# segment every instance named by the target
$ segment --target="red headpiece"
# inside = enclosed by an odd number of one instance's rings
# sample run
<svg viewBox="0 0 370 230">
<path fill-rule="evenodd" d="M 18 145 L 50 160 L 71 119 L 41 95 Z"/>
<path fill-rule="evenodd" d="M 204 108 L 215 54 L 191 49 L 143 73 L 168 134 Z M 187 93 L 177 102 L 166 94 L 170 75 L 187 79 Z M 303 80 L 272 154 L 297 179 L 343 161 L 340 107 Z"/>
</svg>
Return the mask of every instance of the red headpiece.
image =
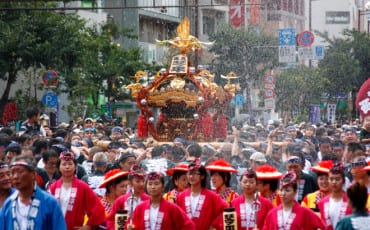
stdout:
<svg viewBox="0 0 370 230">
<path fill-rule="evenodd" d="M 73 153 L 68 151 L 64 151 L 62 152 L 61 152 L 59 157 L 61 160 L 68 161 L 74 160 L 75 158 Z"/>
<path fill-rule="evenodd" d="M 330 173 L 337 174 L 343 174 L 345 169 L 343 165 L 341 163 L 337 163 L 333 165 L 330 170 Z"/>
<path fill-rule="evenodd" d="M 144 169 L 137 165 L 133 165 L 130 170 L 129 173 L 129 175 L 135 178 L 142 179 L 145 177 L 145 173 Z"/>
<path fill-rule="evenodd" d="M 356 98 L 356 107 L 360 112 L 362 118 L 366 117 L 366 116 L 370 115 L 370 79 L 369 79 L 363 83 L 362 86 L 361 86 Z"/>
<path fill-rule="evenodd" d="M 205 167 L 207 171 L 208 170 L 213 171 L 232 172 L 239 172 L 235 169 L 234 169 L 230 163 L 223 159 L 219 159 L 210 163 L 209 165 Z"/>
<path fill-rule="evenodd" d="M 281 178 L 283 174 L 279 172 L 278 172 L 276 168 L 268 164 L 263 164 L 265 165 L 258 166 L 256 169 L 257 178 L 260 180 L 260 179 L 264 180 L 275 179 L 279 179 Z"/>
<path fill-rule="evenodd" d="M 244 171 L 243 176 L 246 176 L 248 178 L 253 178 L 257 177 L 255 170 L 251 168 L 248 168 Z"/>
<path fill-rule="evenodd" d="M 290 186 L 296 183 L 297 183 L 296 178 L 297 178 L 295 173 L 293 171 L 289 171 L 291 172 L 286 173 L 282 178 L 280 181 L 280 187 L 282 188 L 286 188 L 284 187 Z"/>
<path fill-rule="evenodd" d="M 120 169 L 114 169 L 109 171 L 105 174 L 104 181 L 99 186 L 99 188 L 105 188 L 107 184 L 117 179 L 128 175 L 128 172 L 125 172 Z"/>
<path fill-rule="evenodd" d="M 147 180 L 154 180 L 159 179 L 163 177 L 163 174 L 159 172 L 152 172 L 147 175 Z"/>
<path fill-rule="evenodd" d="M 202 165 L 201 166 L 201 162 L 200 158 L 195 159 L 193 162 L 190 163 L 188 167 L 190 172 L 198 171 L 199 169 Z"/>
<path fill-rule="evenodd" d="M 174 172 L 177 171 L 184 172 L 184 173 L 188 172 L 189 168 L 188 170 L 188 165 L 186 164 L 179 164 L 173 168 L 168 169 L 166 170 L 166 174 L 169 176 L 173 176 Z"/>
<path fill-rule="evenodd" d="M 333 167 L 334 163 L 332 160 L 328 160 L 324 161 L 318 162 L 318 165 L 316 166 L 311 167 L 311 170 L 317 172 L 326 173 L 327 175 L 332 167 Z"/>
</svg>

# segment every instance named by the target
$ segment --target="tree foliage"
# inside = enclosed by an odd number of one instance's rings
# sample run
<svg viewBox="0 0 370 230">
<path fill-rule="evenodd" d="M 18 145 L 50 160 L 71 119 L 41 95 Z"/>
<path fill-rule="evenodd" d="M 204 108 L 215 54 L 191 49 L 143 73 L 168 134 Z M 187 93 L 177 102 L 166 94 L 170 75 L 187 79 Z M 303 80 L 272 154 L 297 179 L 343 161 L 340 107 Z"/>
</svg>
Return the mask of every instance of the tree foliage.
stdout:
<svg viewBox="0 0 370 230">
<path fill-rule="evenodd" d="M 276 80 L 275 90 L 276 98 L 276 107 L 284 119 L 287 120 L 291 119 L 295 117 L 295 115 L 305 115 L 306 120 L 308 120 L 308 115 L 309 109 L 311 104 L 319 104 L 321 96 L 324 91 L 324 87 L 326 79 L 321 77 L 318 72 L 320 70 L 301 65 L 288 69 L 284 71 L 279 74 Z"/>
<path fill-rule="evenodd" d="M 343 38 L 329 38 L 324 34 L 320 34 L 329 44 L 324 59 L 319 64 L 320 74 L 322 78 L 329 79 L 326 82 L 325 89 L 329 94 L 344 93 L 353 91 L 357 91 L 365 80 L 370 76 L 370 65 L 369 61 L 370 55 L 370 37 L 365 33 L 352 30 L 343 30 Z"/>
<path fill-rule="evenodd" d="M 65 16 L 58 13 L 46 11 L 4 11 L 0 12 L 0 79 L 6 80 L 6 87 L 0 99 L 0 110 L 9 99 L 9 95 L 11 87 L 17 80 L 18 74 L 22 69 L 28 69 L 29 67 L 40 68 L 45 67 L 48 69 L 62 68 L 62 73 L 69 73 L 73 72 L 73 68 L 81 64 L 82 60 L 83 33 L 85 24 L 84 20 L 80 19 L 75 15 L 71 15 Z M 15 6 L 21 3 L 6 3 Z"/>
<path fill-rule="evenodd" d="M 87 113 L 98 110 L 98 95 L 102 94 L 113 100 L 120 100 L 130 95 L 122 93 L 122 87 L 135 79 L 128 77 L 134 75 L 137 70 L 151 70 L 157 66 L 141 62 L 141 50 L 137 48 L 130 49 L 118 46 L 113 40 L 119 36 L 135 37 L 127 29 L 122 31 L 110 21 L 103 25 L 96 25 L 88 28 L 85 21 L 75 14 L 62 14 L 51 11 L 35 11 L 19 10 L 17 11 L 0 11 L 0 78 L 6 82 L 6 88 L 0 99 L 0 110 L 8 102 L 11 86 L 18 81 L 17 77 L 31 67 L 35 69 L 55 69 L 60 77 L 57 92 L 65 92 L 69 94 L 70 104 L 66 106 L 71 116 L 81 115 L 81 106 L 90 98 L 92 102 Z M 17 99 L 27 107 L 31 102 L 29 92 L 17 91 Z M 30 3 L 0 3 L 4 6 L 19 6 L 26 7 Z M 55 3 L 35 2 L 34 4 L 41 6 Z"/>
<path fill-rule="evenodd" d="M 210 36 L 210 40 L 215 41 L 214 45 L 210 50 L 215 53 L 217 57 L 215 61 L 216 65 L 216 72 L 225 75 L 231 71 L 233 71 L 239 76 L 241 76 L 240 83 L 243 89 L 249 83 L 254 83 L 259 80 L 264 76 L 265 72 L 272 69 L 277 66 L 277 40 L 262 34 L 258 34 L 255 30 L 248 30 L 236 29 L 229 25 L 221 25 L 218 29 L 216 33 Z"/>
</svg>

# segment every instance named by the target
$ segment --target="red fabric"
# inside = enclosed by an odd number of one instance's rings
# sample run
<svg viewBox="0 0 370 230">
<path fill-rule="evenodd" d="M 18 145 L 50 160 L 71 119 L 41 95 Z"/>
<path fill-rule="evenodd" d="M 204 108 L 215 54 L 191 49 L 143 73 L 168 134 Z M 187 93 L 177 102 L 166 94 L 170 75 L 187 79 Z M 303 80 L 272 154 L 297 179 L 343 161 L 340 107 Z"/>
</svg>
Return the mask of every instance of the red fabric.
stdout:
<svg viewBox="0 0 370 230">
<path fill-rule="evenodd" d="M 269 211 L 273 209 L 274 208 L 271 202 L 265 198 L 264 198 L 260 196 L 257 198 L 261 205 L 261 208 L 259 212 L 258 210 L 257 217 L 257 225 L 258 229 L 262 229 L 265 219 Z M 242 195 L 232 201 L 231 204 L 235 209 L 237 214 L 237 217 L 238 229 L 246 229 L 246 227 L 247 226 L 242 226 L 241 221 L 241 206 L 245 205 L 245 197 L 246 196 Z M 251 230 L 255 227 L 253 226 L 249 226 L 247 229 Z M 243 209 L 244 213 L 246 212 Z M 246 207 L 242 207 L 242 208 L 245 208 Z"/>
<path fill-rule="evenodd" d="M 158 229 L 165 230 L 195 230 L 195 225 L 188 217 L 184 211 L 176 205 L 167 201 L 163 199 L 161 201 L 157 218 L 157 224 L 161 227 Z M 135 227 L 135 230 L 144 230 L 149 229 L 145 227 L 145 223 L 150 226 L 149 218 L 150 206 L 150 200 L 146 200 L 138 205 L 135 209 L 133 216 L 133 223 Z M 163 214 L 163 219 L 161 220 L 161 224 L 158 224 L 160 219 L 158 217 Z"/>
<path fill-rule="evenodd" d="M 361 115 L 362 118 L 364 118 L 369 115 L 370 115 L 370 94 L 367 93 L 370 91 L 370 77 L 368 80 L 364 82 L 362 86 L 361 86 L 356 98 L 356 107 L 359 111 Z"/>
<path fill-rule="evenodd" d="M 93 226 L 94 225 L 98 225 L 104 222 L 105 218 L 105 210 L 99 199 L 92 189 L 84 182 L 74 177 L 72 181 L 72 189 L 77 189 L 75 200 L 71 211 L 67 210 L 65 217 L 66 222 L 68 230 L 73 230 L 77 227 L 83 226 L 85 214 L 88 216 L 88 220 L 87 225 Z M 60 204 L 60 193 L 63 181 L 62 178 L 54 182 L 50 187 L 50 191 L 52 195 L 56 197 Z M 71 193 L 72 196 L 72 190 Z"/>
<path fill-rule="evenodd" d="M 209 230 L 211 226 L 217 230 L 223 230 L 223 213 L 224 209 L 228 207 L 228 204 L 221 199 L 217 194 L 207 189 L 202 189 L 200 196 L 204 196 L 205 198 L 204 202 L 201 208 L 199 217 L 192 217 L 191 219 L 194 223 L 197 230 Z M 186 211 L 189 207 L 189 202 L 187 206 L 186 200 L 190 200 L 190 189 L 188 188 L 179 194 L 177 198 L 177 204 L 183 211 L 188 212 Z M 191 208 L 191 202 L 190 204 L 190 210 Z M 190 215 L 187 213 L 188 217 Z"/>
<path fill-rule="evenodd" d="M 142 114 L 140 114 L 138 118 L 138 129 L 137 134 L 139 138 L 143 138 L 148 137 L 148 123 L 146 117 Z"/>
<path fill-rule="evenodd" d="M 128 202 L 130 197 L 131 197 L 131 192 L 121 196 L 116 199 L 109 214 L 107 218 L 107 229 L 110 230 L 114 230 L 115 228 L 115 214 L 116 214 L 118 210 L 125 210 L 130 211 L 130 204 L 126 203 Z M 151 197 L 144 193 L 142 193 L 141 196 L 141 202 L 145 201 L 151 199 L 149 198 Z"/>
<path fill-rule="evenodd" d="M 286 224 L 279 223 L 283 214 L 282 213 L 282 205 L 280 205 L 269 212 L 265 220 L 264 225 L 262 230 L 278 230 L 283 228 L 281 226 L 279 229 L 279 224 L 284 227 L 285 230 L 292 230 L 325 229 L 325 225 L 323 224 L 321 220 L 314 212 L 307 208 L 300 206 L 298 202 L 295 202 L 294 206 L 293 206 L 291 215 L 295 217 L 289 226 L 284 225 Z"/>
<path fill-rule="evenodd" d="M 327 218 L 329 210 L 330 195 L 329 195 L 325 197 L 318 203 L 318 208 L 320 209 L 320 213 L 321 219 L 325 225 L 326 226 L 326 230 L 332 230 L 335 228 L 328 222 Z M 338 221 L 345 216 L 348 215 L 352 214 L 352 211 L 347 202 L 347 196 L 345 192 L 343 192 L 342 205 L 343 206 L 345 206 L 345 211 L 339 219 Z M 330 219 L 329 221 L 332 223 L 332 222 Z"/>
<path fill-rule="evenodd" d="M 201 121 L 202 131 L 203 135 L 205 138 L 212 137 L 213 135 L 213 121 L 211 116 L 208 112 L 204 114 L 203 115 Z"/>
<path fill-rule="evenodd" d="M 217 129 L 215 131 L 215 137 L 218 138 L 225 138 L 227 135 L 227 120 L 225 115 L 221 113 L 218 118 L 217 121 L 217 126 L 216 124 Z"/>
</svg>

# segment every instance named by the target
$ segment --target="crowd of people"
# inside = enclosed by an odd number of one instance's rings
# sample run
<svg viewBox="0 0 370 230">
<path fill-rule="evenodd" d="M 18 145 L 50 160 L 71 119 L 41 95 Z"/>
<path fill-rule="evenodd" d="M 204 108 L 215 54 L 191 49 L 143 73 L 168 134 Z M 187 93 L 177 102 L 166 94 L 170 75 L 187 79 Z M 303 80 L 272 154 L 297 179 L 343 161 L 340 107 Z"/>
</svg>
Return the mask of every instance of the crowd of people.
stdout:
<svg viewBox="0 0 370 230">
<path fill-rule="evenodd" d="M 0 129 L 0 230 L 61 229 L 185 229 L 207 230 L 212 229 L 292 229 L 338 229 L 368 229 L 370 225 L 370 198 L 370 145 L 370 116 L 359 122 L 340 126 L 304 123 L 299 124 L 270 121 L 267 126 L 261 125 L 232 127 L 227 137 L 216 142 L 200 143 L 179 136 L 171 142 L 157 142 L 151 138 L 137 139 L 133 130 L 122 125 L 111 125 L 102 121 L 89 118 L 68 124 L 62 124 L 52 131 L 45 122 L 40 121 L 40 112 L 33 108 L 27 111 L 27 118 L 18 133 L 7 127 Z"/>
</svg>

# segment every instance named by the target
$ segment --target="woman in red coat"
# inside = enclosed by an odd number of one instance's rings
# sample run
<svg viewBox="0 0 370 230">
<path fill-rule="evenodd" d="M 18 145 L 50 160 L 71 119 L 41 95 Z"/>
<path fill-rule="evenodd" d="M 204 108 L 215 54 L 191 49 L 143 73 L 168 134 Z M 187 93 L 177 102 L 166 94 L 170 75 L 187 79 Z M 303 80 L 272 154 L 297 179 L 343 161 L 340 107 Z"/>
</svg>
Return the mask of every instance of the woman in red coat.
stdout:
<svg viewBox="0 0 370 230">
<path fill-rule="evenodd" d="M 50 186 L 50 192 L 58 201 L 62 209 L 64 215 L 68 230 L 85 229 L 91 229 L 92 226 L 96 226 L 104 222 L 105 218 L 105 210 L 99 199 L 92 189 L 84 182 L 76 178 L 75 174 L 77 163 L 73 153 L 65 151 L 60 154 L 60 158 L 57 165 L 61 173 L 62 177 Z M 88 220 L 85 226 L 84 224 L 84 219 L 86 213 Z"/>
<path fill-rule="evenodd" d="M 334 230 L 337 224 L 344 216 L 352 214 L 352 211 L 347 201 L 347 196 L 343 189 L 343 185 L 345 181 L 345 177 L 344 168 L 341 164 L 336 164 L 330 169 L 329 174 L 329 182 L 330 194 L 321 200 L 318 204 L 320 210 L 321 218 L 325 225 L 327 230 Z"/>
<path fill-rule="evenodd" d="M 315 230 L 319 229 L 323 230 L 325 227 L 320 218 L 311 210 L 307 208 L 300 206 L 298 202 L 294 199 L 297 193 L 297 189 L 298 187 L 297 183 L 296 174 L 292 171 L 284 175 L 280 182 L 280 193 L 282 201 L 282 204 L 270 211 L 267 216 L 264 223 L 263 230 Z"/>
<path fill-rule="evenodd" d="M 150 229 L 173 230 L 195 230 L 195 226 L 193 222 L 188 218 L 185 212 L 180 209 L 177 205 L 167 201 L 162 198 L 164 187 L 164 178 L 162 174 L 158 172 L 152 172 L 147 175 L 146 185 L 146 189 L 150 196 L 150 200 L 147 200 L 139 204 L 135 209 L 133 216 L 132 224 L 128 224 L 128 230 L 146 230 Z"/>
<path fill-rule="evenodd" d="M 240 179 L 241 185 L 243 192 L 239 197 L 233 200 L 231 204 L 236 209 L 237 217 L 238 229 L 245 229 L 249 230 L 257 228 L 262 229 L 265 218 L 270 210 L 274 208 L 271 202 L 265 198 L 261 196 L 257 196 L 256 187 L 257 189 L 257 176 L 255 170 L 251 169 L 247 169 Z"/>
<path fill-rule="evenodd" d="M 197 230 L 208 230 L 212 227 L 218 230 L 223 230 L 223 221 L 222 216 L 224 208 L 228 207 L 227 203 L 222 200 L 217 194 L 207 189 L 206 188 L 207 177 L 207 173 L 204 166 L 201 165 L 200 158 L 189 164 L 188 180 L 190 184 L 190 188 L 187 189 L 178 195 L 177 199 L 177 203 L 182 210 L 186 212 L 187 216 L 193 221 Z"/>
<path fill-rule="evenodd" d="M 210 171 L 211 178 L 211 182 L 215 189 L 215 192 L 226 202 L 230 205 L 233 200 L 237 197 L 238 197 L 238 194 L 230 187 L 231 173 L 237 173 L 238 171 L 232 167 L 232 165 L 224 160 L 225 159 L 219 159 L 214 161 L 213 161 L 206 166 L 206 170 Z"/>
</svg>

